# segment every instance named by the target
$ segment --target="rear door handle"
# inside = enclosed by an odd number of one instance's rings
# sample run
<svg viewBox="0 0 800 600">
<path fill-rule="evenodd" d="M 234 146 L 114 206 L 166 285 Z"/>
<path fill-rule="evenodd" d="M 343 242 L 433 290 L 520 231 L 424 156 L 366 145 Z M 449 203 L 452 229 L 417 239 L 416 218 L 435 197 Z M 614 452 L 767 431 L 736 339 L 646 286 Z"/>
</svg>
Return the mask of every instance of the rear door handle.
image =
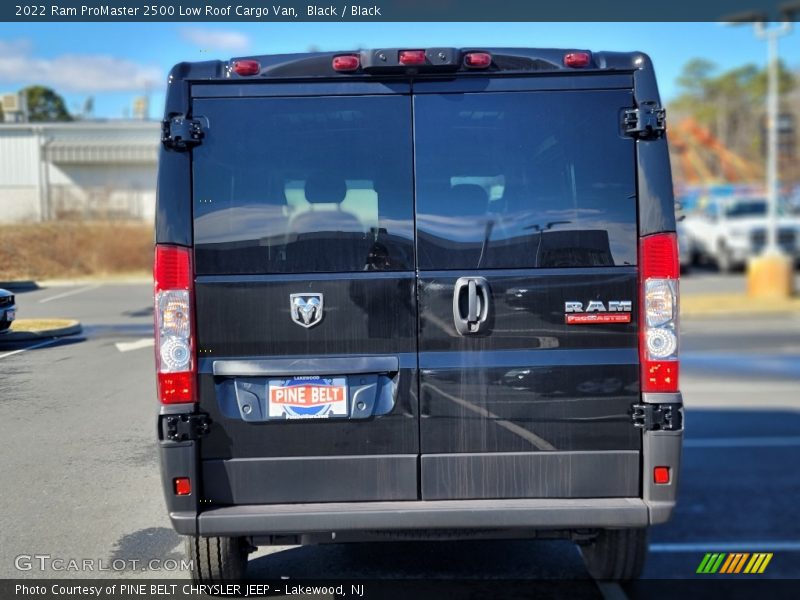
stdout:
<svg viewBox="0 0 800 600">
<path fill-rule="evenodd" d="M 485 329 L 485 325 L 489 314 L 491 298 L 490 288 L 487 280 L 482 277 L 462 277 L 456 281 L 453 294 L 453 314 L 456 331 L 461 335 L 466 335 L 478 333 Z"/>
</svg>

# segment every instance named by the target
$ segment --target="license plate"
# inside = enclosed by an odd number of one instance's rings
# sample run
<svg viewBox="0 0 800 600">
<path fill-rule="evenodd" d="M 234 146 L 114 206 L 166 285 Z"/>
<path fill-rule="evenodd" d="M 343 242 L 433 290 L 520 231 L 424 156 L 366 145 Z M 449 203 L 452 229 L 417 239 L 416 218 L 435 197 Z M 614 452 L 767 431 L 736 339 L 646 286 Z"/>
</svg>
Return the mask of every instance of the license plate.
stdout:
<svg viewBox="0 0 800 600">
<path fill-rule="evenodd" d="M 348 417 L 348 394 L 346 377 L 332 377 L 304 376 L 300 377 L 268 380 L 268 413 L 270 418 L 302 419 Z"/>
<path fill-rule="evenodd" d="M 5 320 L 10 322 L 15 320 L 15 310 L 7 310 L 5 316 Z"/>
</svg>

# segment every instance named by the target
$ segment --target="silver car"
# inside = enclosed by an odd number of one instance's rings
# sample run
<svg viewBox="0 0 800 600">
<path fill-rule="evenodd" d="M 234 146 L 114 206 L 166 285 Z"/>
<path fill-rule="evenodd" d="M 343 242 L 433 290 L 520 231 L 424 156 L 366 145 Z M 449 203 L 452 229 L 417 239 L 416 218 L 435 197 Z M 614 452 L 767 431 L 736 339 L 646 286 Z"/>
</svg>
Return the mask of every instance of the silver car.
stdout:
<svg viewBox="0 0 800 600">
<path fill-rule="evenodd" d="M 16 308 L 14 295 L 10 292 L 0 288 L 0 334 L 7 333 L 16 317 Z"/>
</svg>

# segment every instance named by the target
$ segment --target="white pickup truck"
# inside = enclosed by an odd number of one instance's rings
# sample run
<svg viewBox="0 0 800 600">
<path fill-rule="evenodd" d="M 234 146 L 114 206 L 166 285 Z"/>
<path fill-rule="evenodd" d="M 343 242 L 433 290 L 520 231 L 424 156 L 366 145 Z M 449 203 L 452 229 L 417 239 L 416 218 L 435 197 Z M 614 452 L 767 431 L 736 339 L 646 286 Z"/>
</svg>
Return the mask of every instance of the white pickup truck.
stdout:
<svg viewBox="0 0 800 600">
<path fill-rule="evenodd" d="M 705 204 L 702 208 L 687 215 L 682 224 L 693 254 L 693 261 L 709 259 L 715 263 L 721 272 L 728 272 L 744 266 L 749 258 L 760 254 L 766 243 L 767 233 L 767 202 L 764 198 L 737 197 L 729 199 L 713 199 Z M 800 216 L 788 214 L 786 210 L 780 209 L 778 219 L 778 243 L 784 252 L 797 260 L 800 259 Z"/>
</svg>

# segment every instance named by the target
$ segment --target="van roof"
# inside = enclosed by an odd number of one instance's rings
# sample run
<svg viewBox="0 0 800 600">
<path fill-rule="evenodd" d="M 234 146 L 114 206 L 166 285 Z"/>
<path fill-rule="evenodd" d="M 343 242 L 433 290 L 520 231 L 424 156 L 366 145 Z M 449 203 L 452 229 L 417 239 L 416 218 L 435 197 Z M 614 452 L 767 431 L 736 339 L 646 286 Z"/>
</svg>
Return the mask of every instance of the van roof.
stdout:
<svg viewBox="0 0 800 600">
<path fill-rule="evenodd" d="M 620 72 L 628 72 L 652 69 L 649 56 L 641 52 L 593 52 L 583 49 L 491 48 L 416 47 L 412 48 L 386 48 L 288 54 L 236 56 L 227 61 L 210 61 L 178 64 L 173 70 L 170 79 L 211 80 L 241 80 L 331 78 L 338 80 L 394 77 L 407 78 L 411 77 L 452 75 L 465 76 L 555 74 L 573 74 Z M 336 71 L 333 66 L 334 58 L 343 56 L 358 57 L 358 68 L 347 71 Z M 425 59 L 421 64 L 400 64 L 400 54 L 408 50 L 424 51 Z M 488 53 L 492 61 L 486 66 L 468 66 L 464 58 L 471 53 Z M 237 64 L 247 66 L 237 72 Z"/>
</svg>

